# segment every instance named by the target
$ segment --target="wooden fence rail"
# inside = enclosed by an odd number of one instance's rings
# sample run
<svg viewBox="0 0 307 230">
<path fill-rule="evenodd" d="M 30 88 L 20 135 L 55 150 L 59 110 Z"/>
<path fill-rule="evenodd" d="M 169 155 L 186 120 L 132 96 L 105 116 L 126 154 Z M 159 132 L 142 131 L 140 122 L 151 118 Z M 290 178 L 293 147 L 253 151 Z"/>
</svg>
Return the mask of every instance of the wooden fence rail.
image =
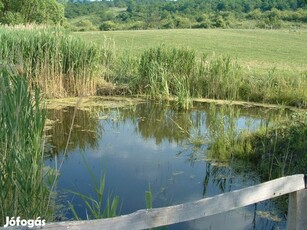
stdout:
<svg viewBox="0 0 307 230">
<path fill-rule="evenodd" d="M 167 225 L 193 220 L 225 212 L 286 194 L 290 194 L 288 218 L 287 223 L 289 229 L 293 229 L 300 230 L 307 229 L 307 200 L 306 177 L 302 174 L 288 176 L 273 180 L 253 186 L 207 198 L 202 199 L 192 202 L 160 208 L 156 208 L 147 210 L 140 210 L 130 214 L 112 218 L 104 219 L 81 221 L 73 221 L 49 223 L 44 226 L 43 229 L 110 229 L 114 230 L 119 229 L 145 229 Z"/>
</svg>

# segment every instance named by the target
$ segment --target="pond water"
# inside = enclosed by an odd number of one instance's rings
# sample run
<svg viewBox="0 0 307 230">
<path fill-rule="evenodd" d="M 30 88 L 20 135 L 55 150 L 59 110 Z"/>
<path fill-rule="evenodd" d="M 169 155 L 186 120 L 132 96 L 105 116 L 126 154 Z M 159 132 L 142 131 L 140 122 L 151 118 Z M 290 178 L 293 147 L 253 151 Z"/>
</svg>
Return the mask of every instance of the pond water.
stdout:
<svg viewBox="0 0 307 230">
<path fill-rule="evenodd" d="M 110 196 L 119 195 L 121 207 L 120 214 L 126 214 L 146 208 L 145 193 L 150 187 L 153 199 L 152 206 L 156 208 L 192 201 L 257 184 L 263 182 L 252 164 L 240 162 L 233 162 L 229 165 L 210 161 L 207 153 L 210 140 L 208 132 L 211 126 L 208 114 L 209 108 L 208 104 L 200 104 L 188 111 L 178 111 L 168 104 L 158 103 L 144 103 L 129 108 L 108 110 L 104 109 L 76 110 L 71 107 L 61 110 L 48 110 L 48 118 L 57 121 L 49 132 L 49 150 L 51 157 L 45 162 L 49 167 L 59 166 L 63 160 L 57 189 L 63 194 L 62 203 L 67 206 L 68 201 L 72 203 L 80 218 L 86 219 L 87 212 L 83 202 L 79 197 L 64 191 L 71 190 L 96 198 L 91 172 L 99 179 L 102 175 L 106 175 L 105 195 L 104 202 Z M 277 209 L 275 204 L 270 200 L 226 213 L 184 223 L 168 226 L 167 229 L 284 229 L 286 224 L 283 213 Z M 254 130 L 274 115 L 274 111 L 270 111 L 258 109 L 240 109 L 240 114 L 235 120 L 235 130 L 245 129 Z M 66 154 L 64 152 L 74 116 L 74 122 Z M 72 212 L 68 210 L 63 213 L 67 219 L 73 218 Z M 208 140 L 199 142 L 195 140 Z"/>
</svg>

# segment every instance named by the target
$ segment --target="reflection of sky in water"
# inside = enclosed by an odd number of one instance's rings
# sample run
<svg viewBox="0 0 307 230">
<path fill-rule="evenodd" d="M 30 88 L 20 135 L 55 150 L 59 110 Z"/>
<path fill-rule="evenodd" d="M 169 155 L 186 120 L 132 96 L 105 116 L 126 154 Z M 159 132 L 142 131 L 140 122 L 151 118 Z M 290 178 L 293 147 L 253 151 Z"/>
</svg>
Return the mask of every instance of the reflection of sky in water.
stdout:
<svg viewBox="0 0 307 230">
<path fill-rule="evenodd" d="M 120 122 L 115 122 L 111 119 L 100 120 L 103 127 L 102 134 L 95 149 L 87 148 L 83 151 L 76 149 L 68 153 L 61 170 L 61 176 L 59 182 L 59 188 L 72 190 L 95 197 L 93 191 L 91 178 L 83 160 L 81 154 L 85 155 L 92 171 L 97 177 L 106 172 L 106 181 L 105 198 L 110 194 L 119 196 L 122 203 L 121 214 L 127 214 L 145 208 L 145 192 L 150 185 L 153 196 L 153 207 L 161 207 L 195 200 L 214 195 L 255 184 L 260 183 L 255 173 L 235 172 L 230 168 L 214 166 L 207 162 L 200 160 L 189 162 L 188 155 L 192 148 L 187 144 L 178 144 L 164 140 L 158 145 L 154 137 L 144 139 L 138 131 L 136 120 L 130 119 Z M 259 217 L 254 218 L 254 205 L 248 207 L 198 220 L 168 227 L 168 229 L 253 229 L 271 229 L 277 226 L 284 227 L 284 223 L 275 223 Z M 84 207 L 79 206 L 80 199 L 68 194 L 67 199 L 73 202 L 81 217 L 85 218 L 85 212 Z M 274 205 L 270 202 L 264 202 L 257 206 L 257 211 L 262 210 L 273 209 Z M 203 132 L 206 128 L 206 114 L 201 112 L 199 129 Z M 235 124 L 240 129 L 246 126 L 246 118 L 240 117 Z M 250 123 L 250 130 L 254 129 L 260 124 L 260 120 L 253 119 Z M 204 196 L 204 179 L 207 171 L 208 182 Z M 192 115 L 193 120 L 197 116 Z M 71 217 L 70 213 L 66 214 Z"/>
</svg>

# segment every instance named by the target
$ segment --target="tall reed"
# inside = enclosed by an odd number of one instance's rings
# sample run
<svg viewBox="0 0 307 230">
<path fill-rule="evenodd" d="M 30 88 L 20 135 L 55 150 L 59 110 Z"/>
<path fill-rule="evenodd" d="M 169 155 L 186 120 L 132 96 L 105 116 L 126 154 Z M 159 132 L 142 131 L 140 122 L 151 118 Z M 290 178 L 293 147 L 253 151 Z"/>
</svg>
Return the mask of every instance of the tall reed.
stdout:
<svg viewBox="0 0 307 230">
<path fill-rule="evenodd" d="M 196 88 L 198 85 L 198 91 L 193 95 L 203 97 L 217 99 L 236 100 L 240 99 L 239 90 L 242 83 L 242 76 L 241 67 L 236 62 L 231 60 L 229 56 L 219 57 L 209 60 L 205 55 L 201 61 L 198 68 L 199 70 L 197 77 L 198 81 L 194 83 Z"/>
<path fill-rule="evenodd" d="M 131 57 L 123 62 L 118 62 L 116 68 L 125 70 L 124 72 L 130 74 L 121 74 L 116 77 L 116 83 L 128 83 L 132 92 L 136 94 L 144 94 L 148 95 L 152 98 L 164 98 L 177 97 L 179 107 L 187 108 L 190 107 L 191 97 L 200 97 L 229 100 L 239 100 L 287 105 L 302 107 L 307 107 L 307 83 L 306 72 L 294 78 L 287 76 L 278 76 L 273 69 L 264 74 L 249 72 L 244 71 L 242 67 L 228 56 L 214 57 L 209 58 L 207 54 L 202 56 L 201 60 L 198 60 L 193 50 L 182 48 L 173 48 L 162 45 L 161 46 L 144 51 L 139 58 L 139 62 L 137 63 L 137 58 L 131 59 Z"/>
<path fill-rule="evenodd" d="M 44 137 L 43 132 L 45 121 L 45 110 L 41 108 L 40 91 L 36 89 L 30 94 L 28 81 L 25 76 L 19 75 L 12 69 L 7 66 L 1 65 L 0 74 L 0 177 L 0 226 L 4 223 L 6 216 L 15 217 L 19 216 L 25 219 L 34 219 L 38 217 L 44 218 L 48 221 L 53 219 L 53 191 L 48 190 L 47 179 L 52 177 L 52 173 L 44 168 Z"/>
<path fill-rule="evenodd" d="M 287 175 L 306 172 L 307 156 L 306 158 L 307 144 L 307 113 L 303 112 L 295 113 L 285 119 L 276 118 L 273 120 L 267 120 L 258 127 L 257 130 L 251 131 L 247 129 L 240 130 L 235 127 L 235 124 L 240 115 L 239 110 L 234 110 L 234 108 L 229 106 L 222 106 L 219 110 L 215 105 L 211 104 L 207 119 L 209 125 L 208 130 L 209 145 L 208 150 L 209 156 L 215 159 L 222 160 L 229 160 L 235 158 L 245 159 L 251 161 L 259 170 L 264 178 L 271 179 Z"/>
<path fill-rule="evenodd" d="M 137 93 L 144 93 L 155 98 L 168 98 L 171 96 L 178 96 L 181 107 L 185 105 L 184 101 L 191 96 L 189 85 L 190 79 L 194 74 L 196 65 L 195 52 L 188 49 L 178 48 L 180 49 L 166 47 L 162 45 L 157 48 L 153 48 L 146 51 L 141 55 L 137 78 L 135 81 Z"/>
<path fill-rule="evenodd" d="M 96 94 L 96 83 L 99 78 L 103 78 L 107 73 L 112 61 L 112 52 L 104 48 L 84 41 L 58 28 L 34 29 L 14 29 L 0 28 L 0 41 L 1 45 L 0 54 L 3 60 L 14 64 L 26 75 L 29 80 L 31 85 L 38 85 L 43 93 L 48 97 L 62 97 L 69 96 L 92 95 Z"/>
</svg>

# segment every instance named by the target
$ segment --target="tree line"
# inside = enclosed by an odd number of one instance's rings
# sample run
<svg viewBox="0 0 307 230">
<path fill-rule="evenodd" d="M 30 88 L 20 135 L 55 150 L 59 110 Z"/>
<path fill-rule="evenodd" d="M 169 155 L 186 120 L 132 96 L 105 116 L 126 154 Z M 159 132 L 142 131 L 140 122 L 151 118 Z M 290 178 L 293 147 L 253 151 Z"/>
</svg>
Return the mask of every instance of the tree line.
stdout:
<svg viewBox="0 0 307 230">
<path fill-rule="evenodd" d="M 82 0 L 0 0 L 0 23 L 5 24 L 35 23 L 54 24 L 66 24 L 69 28 L 71 20 L 86 17 L 86 19 L 79 20 L 76 26 L 83 25 L 93 29 L 109 30 L 122 29 L 179 28 L 229 28 L 240 25 L 244 21 L 254 21 L 255 27 L 263 27 L 268 24 L 276 28 L 281 27 L 283 22 L 298 23 L 307 23 L 307 0 L 196 0 L 102 0 L 98 1 Z"/>
<path fill-rule="evenodd" d="M 87 0 L 70 0 L 66 2 L 65 12 L 65 16 L 70 19 L 86 15 L 92 15 L 92 17 L 83 21 L 83 25 L 92 23 L 102 30 L 131 29 L 144 29 L 157 28 L 165 29 L 172 28 L 229 28 L 237 26 L 243 21 L 254 21 L 254 27 L 263 27 L 269 25 L 275 28 L 281 28 L 282 22 L 299 23 L 307 23 L 307 5 L 305 0 L 290 0 L 286 1 L 282 0 L 176 0 L 126 0 L 98 1 L 94 2 Z M 123 10 L 113 12 L 109 9 L 123 9 Z"/>
</svg>

